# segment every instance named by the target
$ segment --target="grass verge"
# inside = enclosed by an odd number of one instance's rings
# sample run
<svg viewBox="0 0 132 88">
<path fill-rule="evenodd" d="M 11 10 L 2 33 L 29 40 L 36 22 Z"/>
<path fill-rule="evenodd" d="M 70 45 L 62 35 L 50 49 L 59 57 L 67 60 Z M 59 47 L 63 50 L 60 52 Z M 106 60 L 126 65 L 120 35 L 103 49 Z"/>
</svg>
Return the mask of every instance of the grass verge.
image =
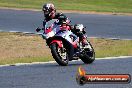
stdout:
<svg viewBox="0 0 132 88">
<path fill-rule="evenodd" d="M 23 63 L 40 62 L 42 62 L 54 60 L 51 55 L 50 50 L 46 45 L 44 40 L 38 35 L 31 35 L 20 33 L 14 33 L 4 32 L 0 32 L 0 65 L 6 64 Z M 132 40 L 115 40 L 105 39 L 91 38 L 88 40 L 90 40 L 94 48 L 96 53 L 96 57 L 102 57 L 119 56 L 132 56 Z"/>
<path fill-rule="evenodd" d="M 54 3 L 57 8 L 57 9 L 62 10 L 74 10 L 89 11 L 104 12 L 114 12 L 116 13 L 121 12 L 128 13 L 132 13 L 132 0 L 49 0 L 51 1 L 47 0 L 0 0 L 0 7 L 6 7 L 21 8 L 39 9 L 41 9 L 43 4 L 49 2 Z"/>
</svg>

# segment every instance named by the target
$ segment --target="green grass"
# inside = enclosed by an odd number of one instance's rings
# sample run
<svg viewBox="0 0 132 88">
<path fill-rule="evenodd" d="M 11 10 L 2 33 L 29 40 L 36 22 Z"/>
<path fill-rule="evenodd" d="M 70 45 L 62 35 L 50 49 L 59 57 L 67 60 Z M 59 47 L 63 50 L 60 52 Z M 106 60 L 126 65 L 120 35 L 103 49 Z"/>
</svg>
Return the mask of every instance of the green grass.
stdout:
<svg viewBox="0 0 132 88">
<path fill-rule="evenodd" d="M 93 45 L 95 49 L 96 55 L 96 57 L 104 57 L 119 56 L 132 56 L 132 40 L 118 40 L 104 39 L 93 39 Z"/>
<path fill-rule="evenodd" d="M 12 64 L 19 63 L 26 63 L 39 62 L 45 62 L 54 60 L 50 57 L 24 57 L 22 58 L 15 58 L 1 59 L 0 61 L 0 65 L 9 64 L 14 65 Z"/>
<path fill-rule="evenodd" d="M 16 33 L 0 32 L 0 65 L 7 64 L 24 63 L 38 62 L 42 62 L 54 60 L 51 55 L 49 47 L 46 47 L 45 41 L 38 35 L 29 35 L 21 33 Z M 96 58 L 99 57 L 105 57 L 122 56 L 132 56 L 132 40 L 117 40 L 105 39 L 91 38 L 89 39 L 93 46 L 95 50 L 96 54 Z"/>
<path fill-rule="evenodd" d="M 42 5 L 45 3 L 49 2 L 54 3 L 57 8 L 57 9 L 62 10 L 74 10 L 89 11 L 105 12 L 117 12 L 132 13 L 132 0 L 0 0 L 0 7 L 7 7 L 22 8 L 40 9 L 41 9 Z"/>
</svg>

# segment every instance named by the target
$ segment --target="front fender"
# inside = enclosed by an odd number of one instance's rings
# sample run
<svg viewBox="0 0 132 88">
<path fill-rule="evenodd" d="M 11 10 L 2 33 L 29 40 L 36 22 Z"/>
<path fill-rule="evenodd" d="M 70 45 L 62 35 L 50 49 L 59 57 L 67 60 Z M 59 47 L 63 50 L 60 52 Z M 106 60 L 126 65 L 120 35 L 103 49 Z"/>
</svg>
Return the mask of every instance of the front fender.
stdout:
<svg viewBox="0 0 132 88">
<path fill-rule="evenodd" d="M 49 44 L 51 45 L 53 43 L 57 43 L 60 48 L 64 47 L 63 46 L 63 42 L 60 40 L 54 40 Z"/>
<path fill-rule="evenodd" d="M 57 43 L 59 46 L 60 47 L 66 46 L 67 48 L 69 45 L 73 45 L 71 43 L 62 37 L 56 36 L 49 38 L 46 40 L 47 45 L 50 46 L 50 44 L 55 43 Z"/>
</svg>

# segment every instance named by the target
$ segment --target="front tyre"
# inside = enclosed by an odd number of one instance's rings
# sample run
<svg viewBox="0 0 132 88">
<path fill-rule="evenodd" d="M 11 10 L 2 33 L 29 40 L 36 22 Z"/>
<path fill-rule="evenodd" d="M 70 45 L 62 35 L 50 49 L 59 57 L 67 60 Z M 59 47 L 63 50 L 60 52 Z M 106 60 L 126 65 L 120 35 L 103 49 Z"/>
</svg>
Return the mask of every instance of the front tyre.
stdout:
<svg viewBox="0 0 132 88">
<path fill-rule="evenodd" d="M 80 55 L 80 59 L 86 64 L 89 64 L 93 62 L 95 59 L 95 53 L 91 43 L 89 42 L 88 41 L 89 46 L 88 44 L 89 48 L 85 48 L 83 51 L 81 57 Z"/>
<path fill-rule="evenodd" d="M 69 51 L 64 48 L 65 47 L 60 48 L 57 43 L 52 43 L 50 46 L 52 55 L 55 60 L 59 65 L 63 66 L 67 66 L 68 64 L 69 59 L 68 56 L 69 58 L 67 51 Z"/>
</svg>

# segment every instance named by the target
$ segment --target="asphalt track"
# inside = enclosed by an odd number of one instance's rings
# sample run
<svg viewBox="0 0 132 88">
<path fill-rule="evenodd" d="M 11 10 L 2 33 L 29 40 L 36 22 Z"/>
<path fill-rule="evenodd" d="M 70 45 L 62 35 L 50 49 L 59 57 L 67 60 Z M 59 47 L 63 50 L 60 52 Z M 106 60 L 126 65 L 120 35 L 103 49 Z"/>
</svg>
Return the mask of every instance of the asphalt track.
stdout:
<svg viewBox="0 0 132 88">
<path fill-rule="evenodd" d="M 83 86 L 78 85 L 76 82 L 76 76 L 77 70 L 80 65 L 85 69 L 88 74 L 128 74 L 132 75 L 132 68 L 131 70 L 132 64 L 132 59 L 131 57 L 129 58 L 122 58 L 110 59 L 96 60 L 93 64 L 87 65 L 83 64 L 81 61 L 73 62 L 70 63 L 69 66 L 58 66 L 58 64 L 57 63 L 53 63 L 41 64 L 30 65 L 14 66 L 0 67 L 0 88 L 132 88 L 132 83 L 126 84 L 86 84 Z"/>
<path fill-rule="evenodd" d="M 86 14 L 82 14 L 68 13 L 66 14 L 72 22 L 71 24 L 80 23 L 84 24 L 87 28 L 86 30 L 87 32 L 88 37 L 94 37 L 111 38 L 128 39 L 132 39 L 132 16 L 126 16 L 108 15 L 104 15 Z M 27 32 L 31 32 L 35 33 L 35 29 L 39 26 L 42 27 L 43 15 L 43 13 L 38 11 L 28 11 L 10 10 L 0 9 L 0 30 L 3 31 L 12 31 Z"/>
</svg>

